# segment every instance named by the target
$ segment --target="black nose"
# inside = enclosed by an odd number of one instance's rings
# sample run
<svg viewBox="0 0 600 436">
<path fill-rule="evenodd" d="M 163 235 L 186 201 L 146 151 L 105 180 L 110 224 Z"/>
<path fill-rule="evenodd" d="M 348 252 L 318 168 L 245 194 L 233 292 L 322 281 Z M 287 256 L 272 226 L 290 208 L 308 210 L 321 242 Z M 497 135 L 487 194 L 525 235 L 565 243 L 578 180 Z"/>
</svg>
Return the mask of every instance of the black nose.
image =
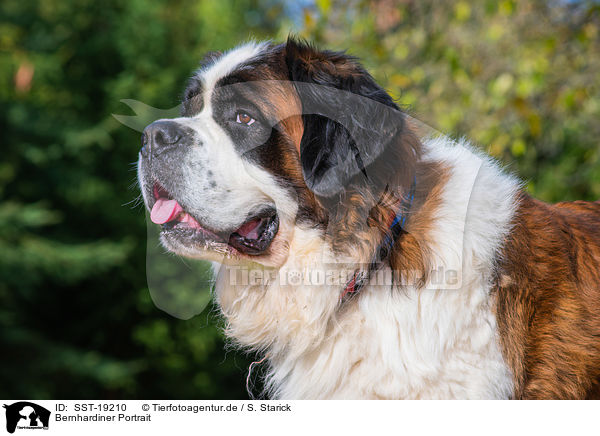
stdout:
<svg viewBox="0 0 600 436">
<path fill-rule="evenodd" d="M 182 138 L 183 133 L 179 125 L 173 121 L 163 120 L 161 121 L 157 121 L 147 126 L 144 130 L 142 136 L 142 146 L 141 151 L 142 155 L 146 156 L 150 153 L 157 154 L 166 149 L 178 144 Z"/>
</svg>

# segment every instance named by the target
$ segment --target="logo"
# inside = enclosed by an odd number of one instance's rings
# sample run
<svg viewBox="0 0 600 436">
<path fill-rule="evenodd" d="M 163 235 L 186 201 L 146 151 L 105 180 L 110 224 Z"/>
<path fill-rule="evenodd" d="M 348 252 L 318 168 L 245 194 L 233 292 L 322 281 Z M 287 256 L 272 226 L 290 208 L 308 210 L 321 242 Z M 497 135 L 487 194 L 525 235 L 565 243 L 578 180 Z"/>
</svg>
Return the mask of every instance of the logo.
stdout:
<svg viewBox="0 0 600 436">
<path fill-rule="evenodd" d="M 22 401 L 9 405 L 2 406 L 6 409 L 6 428 L 9 433 L 14 433 L 15 429 L 48 429 L 49 421 L 51 412 L 43 407 L 31 402 Z"/>
</svg>

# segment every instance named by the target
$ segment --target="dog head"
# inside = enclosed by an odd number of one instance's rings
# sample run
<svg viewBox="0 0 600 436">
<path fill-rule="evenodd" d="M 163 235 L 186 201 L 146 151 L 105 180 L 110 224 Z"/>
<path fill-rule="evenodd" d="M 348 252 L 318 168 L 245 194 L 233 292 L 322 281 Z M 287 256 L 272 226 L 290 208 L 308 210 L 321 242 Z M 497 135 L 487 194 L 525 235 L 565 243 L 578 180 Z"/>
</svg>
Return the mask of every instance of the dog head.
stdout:
<svg viewBox="0 0 600 436">
<path fill-rule="evenodd" d="M 363 241 L 380 238 L 387 227 L 387 218 L 399 200 L 406 194 L 414 176 L 414 168 L 419 155 L 419 143 L 409 129 L 404 115 L 389 96 L 355 59 L 342 53 L 318 50 L 304 43 L 289 38 L 285 44 L 249 43 L 224 54 L 210 54 L 190 80 L 184 95 L 181 118 L 157 120 L 144 130 L 138 165 L 140 186 L 153 222 L 162 225 L 161 240 L 167 249 L 184 256 L 228 262 L 248 260 L 276 267 L 284 262 L 296 227 L 305 226 L 322 230 L 334 249 L 349 252 L 364 245 L 366 251 L 374 245 Z"/>
</svg>

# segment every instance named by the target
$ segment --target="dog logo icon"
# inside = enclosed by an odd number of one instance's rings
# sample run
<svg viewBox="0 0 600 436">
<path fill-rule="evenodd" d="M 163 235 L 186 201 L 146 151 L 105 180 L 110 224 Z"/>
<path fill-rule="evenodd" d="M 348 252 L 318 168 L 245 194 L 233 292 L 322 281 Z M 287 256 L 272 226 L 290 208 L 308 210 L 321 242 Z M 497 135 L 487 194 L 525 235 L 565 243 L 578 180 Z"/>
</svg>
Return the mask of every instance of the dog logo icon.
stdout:
<svg viewBox="0 0 600 436">
<path fill-rule="evenodd" d="M 7 405 L 2 406 L 6 409 L 6 428 L 9 433 L 14 433 L 15 429 L 48 429 L 50 416 L 51 412 L 43 407 L 31 402 L 22 401 Z"/>
</svg>

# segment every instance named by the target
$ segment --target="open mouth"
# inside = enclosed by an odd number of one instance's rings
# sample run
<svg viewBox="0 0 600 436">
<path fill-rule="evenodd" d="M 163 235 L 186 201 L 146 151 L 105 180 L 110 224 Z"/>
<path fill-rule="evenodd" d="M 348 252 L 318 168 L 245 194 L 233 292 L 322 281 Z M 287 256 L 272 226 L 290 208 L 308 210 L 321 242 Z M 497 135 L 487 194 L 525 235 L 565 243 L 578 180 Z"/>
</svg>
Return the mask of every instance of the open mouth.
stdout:
<svg viewBox="0 0 600 436">
<path fill-rule="evenodd" d="M 228 245 L 241 253 L 249 255 L 258 255 L 263 253 L 270 245 L 277 233 L 279 226 L 278 216 L 274 208 L 270 207 L 248 217 L 241 226 L 233 231 L 225 232 L 214 231 L 203 226 L 178 203 L 159 183 L 154 183 L 153 192 L 155 202 L 151 211 L 151 219 L 153 223 L 161 225 L 164 232 L 168 232 L 180 237 L 191 237 L 195 240 L 209 241 Z"/>
</svg>

